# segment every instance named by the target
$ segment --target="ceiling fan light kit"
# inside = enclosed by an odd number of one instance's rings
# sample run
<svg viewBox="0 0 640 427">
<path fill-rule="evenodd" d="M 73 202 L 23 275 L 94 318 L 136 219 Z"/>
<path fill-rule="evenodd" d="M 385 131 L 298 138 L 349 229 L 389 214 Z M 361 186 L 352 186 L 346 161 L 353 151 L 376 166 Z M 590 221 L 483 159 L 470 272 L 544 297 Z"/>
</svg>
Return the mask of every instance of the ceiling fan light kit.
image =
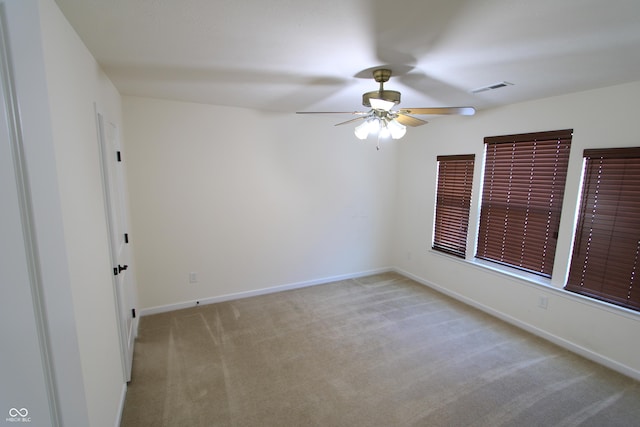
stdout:
<svg viewBox="0 0 640 427">
<path fill-rule="evenodd" d="M 396 117 L 391 113 L 384 114 L 384 111 L 376 110 L 374 109 L 372 114 L 366 118 L 364 122 L 357 126 L 354 130 L 356 137 L 362 140 L 366 139 L 369 136 L 378 136 L 381 138 L 385 138 L 400 139 L 406 134 L 406 126 L 397 121 Z"/>
<path fill-rule="evenodd" d="M 370 136 L 377 136 L 378 141 L 377 148 L 379 149 L 379 138 L 401 139 L 406 133 L 406 126 L 416 127 L 427 123 L 426 121 L 412 116 L 410 114 L 442 115 L 446 114 L 473 115 L 476 110 L 472 107 L 447 107 L 425 108 L 407 108 L 394 111 L 393 107 L 400 103 L 401 97 L 400 91 L 384 90 L 384 83 L 390 79 L 392 73 L 391 69 L 381 68 L 373 71 L 374 80 L 380 84 L 379 90 L 367 92 L 362 95 L 362 104 L 366 107 L 372 108 L 367 112 L 358 112 L 346 113 L 361 116 L 356 118 L 336 124 L 337 126 L 361 120 L 364 121 L 354 129 L 355 136 L 362 140 L 366 139 Z M 298 112 L 298 114 L 324 114 L 332 112 Z"/>
</svg>

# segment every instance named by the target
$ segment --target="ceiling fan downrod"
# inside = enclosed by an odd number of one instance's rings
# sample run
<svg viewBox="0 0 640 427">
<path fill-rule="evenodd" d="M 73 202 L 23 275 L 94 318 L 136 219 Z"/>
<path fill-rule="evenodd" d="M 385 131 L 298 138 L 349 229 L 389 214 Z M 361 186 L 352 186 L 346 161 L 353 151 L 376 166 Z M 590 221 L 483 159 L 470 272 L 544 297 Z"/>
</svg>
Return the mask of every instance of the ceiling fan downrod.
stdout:
<svg viewBox="0 0 640 427">
<path fill-rule="evenodd" d="M 392 102 L 396 105 L 400 103 L 401 95 L 399 91 L 384 90 L 384 83 L 390 79 L 392 71 L 388 69 L 377 69 L 373 71 L 373 76 L 376 82 L 380 82 L 380 87 L 378 91 L 372 91 L 363 94 L 363 105 L 367 107 L 371 107 L 370 99 L 380 99 L 385 101 Z"/>
</svg>

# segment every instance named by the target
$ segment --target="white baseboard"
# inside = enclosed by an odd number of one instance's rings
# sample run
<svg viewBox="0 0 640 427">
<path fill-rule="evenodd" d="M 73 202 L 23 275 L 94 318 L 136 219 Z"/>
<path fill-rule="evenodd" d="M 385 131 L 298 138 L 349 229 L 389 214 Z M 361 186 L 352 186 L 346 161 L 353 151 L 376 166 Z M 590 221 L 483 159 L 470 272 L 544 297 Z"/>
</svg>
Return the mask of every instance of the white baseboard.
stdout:
<svg viewBox="0 0 640 427">
<path fill-rule="evenodd" d="M 455 292 L 453 292 L 434 283 L 400 269 L 395 268 L 394 271 L 434 290 L 480 310 L 524 330 L 542 338 L 594 362 L 598 363 L 627 376 L 640 381 L 640 372 L 632 368 L 600 354 L 592 351 L 572 342 L 534 326 L 517 319 Z"/>
<path fill-rule="evenodd" d="M 123 411 L 124 409 L 125 402 L 127 390 L 127 385 L 125 382 L 122 387 L 119 406 L 117 414 L 118 414 L 117 418 L 115 421 L 115 427 L 119 427 L 121 424 Z"/>
<path fill-rule="evenodd" d="M 249 291 L 235 293 L 189 301 L 141 309 L 139 313 L 140 317 L 155 314 L 193 307 L 199 305 L 204 305 L 256 296 L 296 289 L 343 280 L 367 276 L 369 275 L 395 271 L 392 267 L 383 268 L 341 275 L 320 278 L 299 282 L 281 285 Z"/>
</svg>

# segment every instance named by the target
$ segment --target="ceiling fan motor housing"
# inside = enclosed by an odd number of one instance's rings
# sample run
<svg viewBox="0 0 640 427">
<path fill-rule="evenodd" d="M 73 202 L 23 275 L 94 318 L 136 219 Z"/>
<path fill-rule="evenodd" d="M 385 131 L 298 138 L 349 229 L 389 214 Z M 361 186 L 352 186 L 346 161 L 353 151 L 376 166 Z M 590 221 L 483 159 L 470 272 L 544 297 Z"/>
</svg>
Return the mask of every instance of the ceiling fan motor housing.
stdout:
<svg viewBox="0 0 640 427">
<path fill-rule="evenodd" d="M 379 99 L 391 102 L 395 104 L 399 104 L 400 102 L 401 96 L 400 92 L 396 91 L 386 90 L 380 90 L 378 91 L 374 91 L 368 92 L 363 94 L 363 102 L 362 100 L 363 105 L 367 107 L 371 107 L 370 99 Z"/>
</svg>

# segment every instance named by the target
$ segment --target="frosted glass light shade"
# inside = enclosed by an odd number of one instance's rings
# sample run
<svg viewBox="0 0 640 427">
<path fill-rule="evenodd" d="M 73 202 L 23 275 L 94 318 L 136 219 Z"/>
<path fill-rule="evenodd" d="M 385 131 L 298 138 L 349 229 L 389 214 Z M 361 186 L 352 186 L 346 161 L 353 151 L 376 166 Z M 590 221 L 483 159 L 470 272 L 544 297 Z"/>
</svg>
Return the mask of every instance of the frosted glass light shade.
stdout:
<svg viewBox="0 0 640 427">
<path fill-rule="evenodd" d="M 354 129 L 354 134 L 360 139 L 364 140 L 370 135 L 375 135 L 380 131 L 383 126 L 379 118 L 369 118 L 363 123 L 358 126 Z"/>
<path fill-rule="evenodd" d="M 399 139 L 403 137 L 406 133 L 406 126 L 403 125 L 396 120 L 394 119 L 387 123 L 387 128 L 389 131 L 391 135 L 392 139 Z"/>
<path fill-rule="evenodd" d="M 372 98 L 369 100 L 372 108 L 378 110 L 390 111 L 390 110 L 395 104 L 395 102 L 389 101 L 388 101 L 381 99 Z"/>
<path fill-rule="evenodd" d="M 359 139 L 364 140 L 370 135 L 376 135 L 380 138 L 384 138 L 401 139 L 406 133 L 406 127 L 394 119 L 390 120 L 386 118 L 382 119 L 375 117 L 366 119 L 363 123 L 355 127 L 354 132 L 355 136 Z"/>
<path fill-rule="evenodd" d="M 369 133 L 369 124 L 365 121 L 359 125 L 354 129 L 354 133 L 357 138 L 362 140 L 366 139 Z"/>
<path fill-rule="evenodd" d="M 391 135 L 390 129 L 386 126 L 382 126 L 380 129 L 378 134 L 379 138 L 389 138 Z"/>
</svg>

